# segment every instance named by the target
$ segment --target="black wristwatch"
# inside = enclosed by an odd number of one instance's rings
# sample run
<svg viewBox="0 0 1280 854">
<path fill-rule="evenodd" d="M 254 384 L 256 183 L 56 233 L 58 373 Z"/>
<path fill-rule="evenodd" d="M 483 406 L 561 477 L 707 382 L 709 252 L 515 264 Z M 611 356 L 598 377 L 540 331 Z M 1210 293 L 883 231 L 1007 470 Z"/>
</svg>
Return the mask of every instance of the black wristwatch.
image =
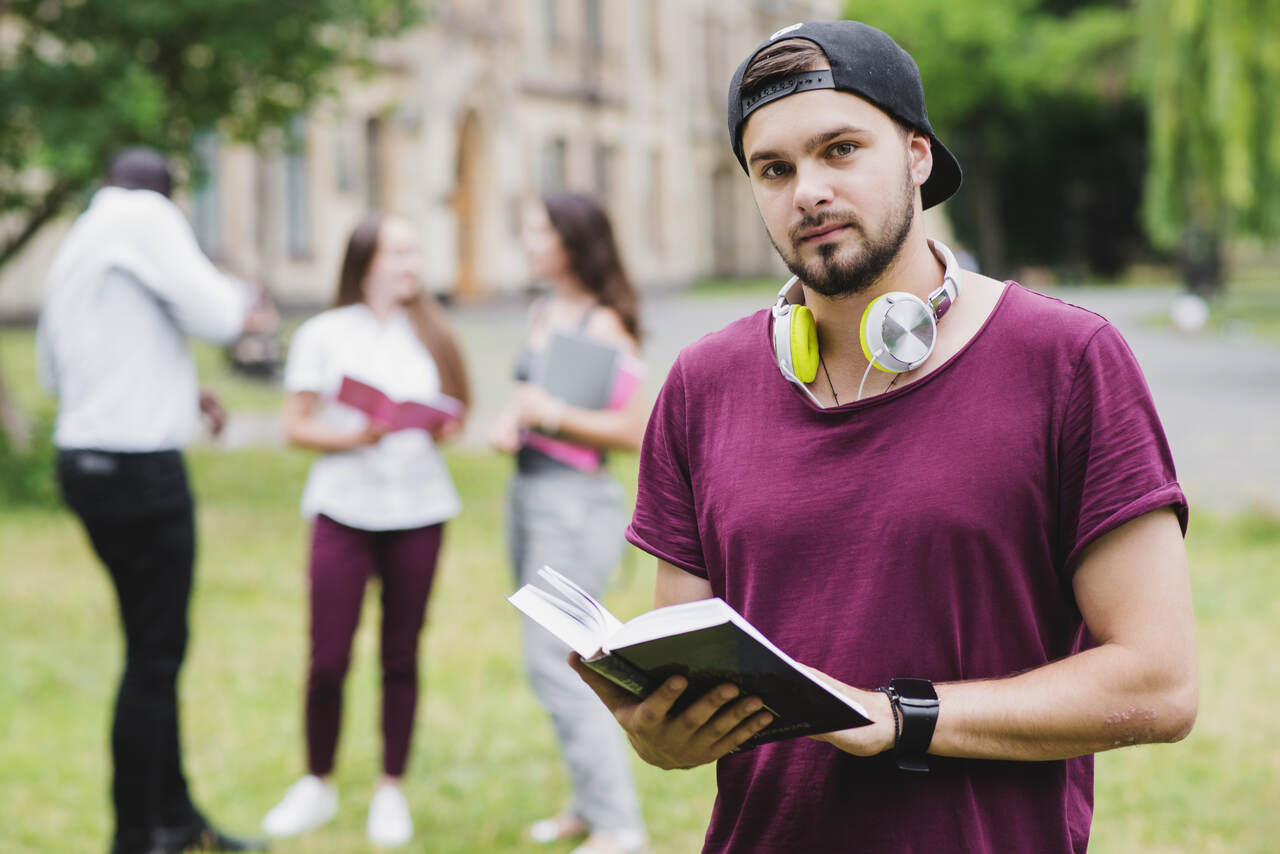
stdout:
<svg viewBox="0 0 1280 854">
<path fill-rule="evenodd" d="M 927 772 L 929 768 L 926 757 L 932 738 L 939 712 L 939 701 L 931 680 L 918 678 L 895 678 L 890 681 L 890 699 L 901 718 L 901 727 L 895 746 L 895 758 L 899 769 L 908 771 Z"/>
</svg>

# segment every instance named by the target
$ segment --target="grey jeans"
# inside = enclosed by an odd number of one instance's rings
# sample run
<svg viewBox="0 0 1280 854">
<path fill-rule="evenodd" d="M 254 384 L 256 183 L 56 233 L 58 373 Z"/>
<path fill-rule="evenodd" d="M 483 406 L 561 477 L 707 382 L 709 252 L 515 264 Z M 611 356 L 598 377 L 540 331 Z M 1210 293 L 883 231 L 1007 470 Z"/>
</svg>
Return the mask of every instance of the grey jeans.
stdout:
<svg viewBox="0 0 1280 854">
<path fill-rule="evenodd" d="M 605 472 L 587 473 L 569 469 L 516 474 L 509 487 L 507 523 L 508 545 L 518 585 L 538 582 L 537 570 L 546 563 L 599 598 L 623 552 L 626 510 L 620 485 Z M 550 715 L 573 786 L 572 813 L 597 831 L 643 830 L 643 823 L 630 769 L 630 752 L 612 714 L 567 664 L 568 647 L 549 632 L 524 617 L 524 664 L 533 690 Z"/>
</svg>

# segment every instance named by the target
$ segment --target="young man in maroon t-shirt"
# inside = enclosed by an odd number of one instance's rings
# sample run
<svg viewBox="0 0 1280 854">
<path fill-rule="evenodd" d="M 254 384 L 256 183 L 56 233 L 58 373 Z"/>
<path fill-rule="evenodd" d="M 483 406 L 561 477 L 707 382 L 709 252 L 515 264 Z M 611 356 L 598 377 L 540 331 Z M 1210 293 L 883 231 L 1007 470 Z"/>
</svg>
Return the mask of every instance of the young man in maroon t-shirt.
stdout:
<svg viewBox="0 0 1280 854">
<path fill-rule="evenodd" d="M 772 241 L 795 276 L 776 304 L 686 347 L 673 367 L 647 427 L 630 541 L 658 557 L 657 605 L 722 596 L 793 657 L 815 668 L 871 712 L 872 725 L 727 755 L 771 720 L 758 701 L 723 685 L 669 718 L 686 682 L 675 676 L 641 703 L 570 659 L 614 713 L 643 759 L 662 768 L 683 768 L 718 760 L 719 793 L 706 840 L 706 851 L 1084 852 L 1092 810 L 1092 753 L 1127 744 L 1179 740 L 1189 732 L 1198 706 L 1194 630 L 1183 541 L 1188 510 L 1146 384 L 1126 343 L 1105 320 L 1087 311 L 958 268 L 948 248 L 924 236 L 920 212 L 952 195 L 961 183 L 958 162 L 931 131 L 915 62 L 884 33 L 845 21 L 791 26 L 765 41 L 740 67 L 729 90 L 729 133 Z"/>
</svg>

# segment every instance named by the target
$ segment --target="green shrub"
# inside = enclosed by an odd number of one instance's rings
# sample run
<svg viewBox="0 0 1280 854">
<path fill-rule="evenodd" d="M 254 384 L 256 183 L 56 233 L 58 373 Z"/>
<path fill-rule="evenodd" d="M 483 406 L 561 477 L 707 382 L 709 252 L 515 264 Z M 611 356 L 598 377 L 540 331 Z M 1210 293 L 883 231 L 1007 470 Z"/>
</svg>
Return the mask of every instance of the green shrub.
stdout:
<svg viewBox="0 0 1280 854">
<path fill-rule="evenodd" d="M 36 506 L 41 507 L 58 506 L 60 499 L 55 473 L 56 450 L 52 440 L 54 416 L 50 411 L 37 416 L 32 427 L 31 438 L 25 447 L 20 447 L 4 430 L 0 430 L 0 507 Z"/>
</svg>

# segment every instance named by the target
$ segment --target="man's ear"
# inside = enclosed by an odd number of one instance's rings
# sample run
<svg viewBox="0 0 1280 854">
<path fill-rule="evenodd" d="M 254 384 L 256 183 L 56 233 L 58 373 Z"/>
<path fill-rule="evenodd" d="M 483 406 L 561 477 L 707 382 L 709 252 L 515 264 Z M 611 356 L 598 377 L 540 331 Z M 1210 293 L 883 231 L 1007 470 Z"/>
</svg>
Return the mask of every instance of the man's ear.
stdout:
<svg viewBox="0 0 1280 854">
<path fill-rule="evenodd" d="M 915 131 L 911 131 L 908 140 L 908 150 L 909 166 L 914 186 L 919 187 L 929 179 L 933 166 L 933 159 L 930 138 L 925 134 Z"/>
</svg>

